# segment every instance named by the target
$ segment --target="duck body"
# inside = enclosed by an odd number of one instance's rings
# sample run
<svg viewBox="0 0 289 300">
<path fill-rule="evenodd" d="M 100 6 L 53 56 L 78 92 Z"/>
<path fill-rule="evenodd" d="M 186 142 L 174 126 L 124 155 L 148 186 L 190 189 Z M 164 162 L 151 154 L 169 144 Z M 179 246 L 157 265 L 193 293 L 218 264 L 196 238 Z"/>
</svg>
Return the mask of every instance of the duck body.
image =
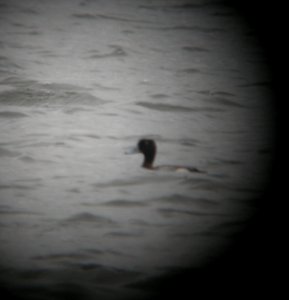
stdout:
<svg viewBox="0 0 289 300">
<path fill-rule="evenodd" d="M 140 139 L 138 143 L 134 153 L 141 153 L 144 155 L 144 159 L 141 167 L 151 170 L 175 171 L 178 172 L 201 172 L 201 171 L 194 167 L 181 166 L 169 165 L 155 166 L 153 165 L 156 155 L 157 151 L 157 147 L 155 141 L 151 139 Z"/>
</svg>

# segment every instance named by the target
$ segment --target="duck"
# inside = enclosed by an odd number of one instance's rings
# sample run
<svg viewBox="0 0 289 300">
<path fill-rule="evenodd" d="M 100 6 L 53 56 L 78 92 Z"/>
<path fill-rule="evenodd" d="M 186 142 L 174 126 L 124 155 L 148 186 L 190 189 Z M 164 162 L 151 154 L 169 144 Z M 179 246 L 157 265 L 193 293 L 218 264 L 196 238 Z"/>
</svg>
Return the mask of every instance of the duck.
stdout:
<svg viewBox="0 0 289 300">
<path fill-rule="evenodd" d="M 142 165 L 143 168 L 150 170 L 162 170 L 166 171 L 187 172 L 203 172 L 198 169 L 194 167 L 180 166 L 172 165 L 168 165 L 154 166 L 154 161 L 156 157 L 157 151 L 157 147 L 156 142 L 152 139 L 140 139 L 137 144 L 128 154 L 140 153 L 143 154 L 144 158 Z"/>
</svg>

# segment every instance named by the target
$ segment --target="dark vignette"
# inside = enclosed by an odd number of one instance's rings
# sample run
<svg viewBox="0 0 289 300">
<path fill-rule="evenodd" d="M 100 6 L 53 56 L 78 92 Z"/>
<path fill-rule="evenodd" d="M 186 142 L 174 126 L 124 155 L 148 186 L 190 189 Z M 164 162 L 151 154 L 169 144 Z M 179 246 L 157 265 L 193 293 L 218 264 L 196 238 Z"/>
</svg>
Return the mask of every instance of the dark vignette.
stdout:
<svg viewBox="0 0 289 300">
<path fill-rule="evenodd" d="M 247 223 L 243 231 L 236 235 L 233 241 L 222 253 L 200 268 L 188 268 L 184 270 L 176 270 L 163 277 L 143 283 L 144 288 L 153 289 L 156 293 L 158 299 L 163 299 L 167 297 L 193 299 L 204 299 L 208 297 L 235 299 L 243 299 L 256 296 L 277 297 L 283 295 L 282 289 L 285 285 L 284 261 L 283 251 L 285 244 L 283 231 L 285 227 L 284 220 L 282 213 L 285 199 L 284 189 L 286 177 L 286 166 L 283 161 L 284 131 L 286 127 L 284 122 L 285 96 L 287 62 L 285 54 L 287 49 L 285 38 L 286 34 L 286 8 L 284 3 L 275 4 L 270 1 L 220 1 L 220 5 L 231 6 L 242 19 L 258 43 L 263 52 L 271 80 L 272 99 L 270 108 L 272 116 L 272 155 L 266 182 L 263 191 L 255 201 L 256 205 L 255 214 Z"/>
<path fill-rule="evenodd" d="M 220 5 L 233 5 L 237 12 L 244 20 L 258 40 L 266 58 L 271 75 L 273 96 L 271 109 L 273 117 L 274 145 L 274 152 L 266 187 L 256 202 L 256 212 L 253 218 L 247 222 L 246 228 L 236 236 L 233 242 L 218 256 L 200 268 L 191 268 L 172 270 L 164 276 L 150 279 L 146 281 L 136 283 L 132 288 L 148 292 L 148 299 L 165 299 L 169 297 L 189 299 L 202 299 L 207 296 L 222 297 L 228 297 L 232 299 L 256 296 L 264 296 L 278 298 L 278 293 L 282 293 L 280 287 L 283 273 L 278 269 L 282 263 L 279 254 L 281 246 L 280 239 L 282 225 L 277 220 L 284 198 L 281 194 L 284 180 L 281 176 L 281 136 L 284 125 L 282 121 L 282 112 L 284 92 L 282 88 L 286 85 L 282 70 L 286 69 L 284 58 L 286 49 L 284 38 L 286 29 L 285 22 L 285 5 L 258 1 L 250 1 L 250 4 L 243 1 L 221 1 Z M 13 297 L 13 291 L 0 287 L 5 300 Z M 280 280 L 277 288 L 274 283 L 279 274 Z M 68 299 L 78 299 L 76 295 L 70 295 Z M 5 292 L 8 293 L 5 298 Z"/>
</svg>

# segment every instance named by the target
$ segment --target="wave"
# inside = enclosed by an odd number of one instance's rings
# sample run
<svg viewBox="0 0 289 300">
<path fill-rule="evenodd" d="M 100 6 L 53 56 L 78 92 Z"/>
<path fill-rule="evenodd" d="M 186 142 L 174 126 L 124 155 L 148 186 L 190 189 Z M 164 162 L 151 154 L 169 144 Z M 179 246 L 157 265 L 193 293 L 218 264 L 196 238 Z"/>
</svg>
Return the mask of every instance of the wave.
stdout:
<svg viewBox="0 0 289 300">
<path fill-rule="evenodd" d="M 157 202 L 161 203 L 188 207 L 192 206 L 196 206 L 204 208 L 207 208 L 214 207 L 219 204 L 218 202 L 213 200 L 202 198 L 198 198 L 187 196 L 180 194 L 171 194 L 173 195 L 168 195 L 160 198 L 156 198 L 152 200 L 151 201 L 155 203 Z"/>
<path fill-rule="evenodd" d="M 150 109 L 158 111 L 167 112 L 174 112 L 172 113 L 181 112 L 185 113 L 196 112 L 223 112 L 224 110 L 217 107 L 208 107 L 204 106 L 200 107 L 192 107 L 176 105 L 160 103 L 139 102 L 138 102 L 136 102 L 136 105 L 144 107 Z"/>
<path fill-rule="evenodd" d="M 41 255 L 33 257 L 34 260 L 41 260 L 58 262 L 65 261 L 69 260 L 74 261 L 78 260 L 82 261 L 83 259 L 87 257 L 88 256 L 80 252 L 75 253 L 73 252 L 68 252 L 66 253 L 58 253 L 45 255 Z M 96 252 L 93 254 L 97 254 Z"/>
<path fill-rule="evenodd" d="M 192 74 L 201 73 L 201 70 L 196 68 L 184 68 L 186 69 L 177 70 L 176 73 L 179 74 Z"/>
<path fill-rule="evenodd" d="M 234 97 L 235 95 L 235 94 L 225 91 L 216 91 L 212 93 L 212 95 L 223 96 Z"/>
<path fill-rule="evenodd" d="M 157 22 L 153 21 L 149 21 L 145 19 L 128 18 L 115 15 L 102 14 L 98 13 L 90 13 L 86 12 L 84 13 L 75 13 L 71 15 L 74 19 L 75 18 L 87 21 L 99 21 L 104 20 L 129 23 L 134 23 L 136 24 L 135 28 L 150 29 L 154 30 L 169 31 L 192 31 L 202 33 L 208 33 L 206 34 L 224 32 L 226 29 L 215 27 L 206 27 L 191 25 L 183 25 L 163 26 L 162 23 Z M 182 10 L 186 8 L 178 7 Z"/>
<path fill-rule="evenodd" d="M 34 190 L 35 188 L 35 186 L 31 186 L 16 184 L 1 184 L 0 182 L 0 190 L 10 189 L 17 190 Z"/>
<path fill-rule="evenodd" d="M 212 105 L 216 104 L 219 108 L 219 105 L 221 105 L 225 107 L 235 107 L 244 108 L 245 106 L 237 102 L 236 101 L 235 94 L 229 92 L 223 91 L 216 91 L 204 90 L 200 90 L 202 91 L 197 91 L 197 93 L 206 97 L 207 98 L 203 98 L 203 101 L 208 103 Z"/>
<path fill-rule="evenodd" d="M 9 59 L 8 57 L 0 55 L 0 71 L 4 73 L 7 77 L 7 73 L 14 73 L 12 72 L 16 70 L 20 70 L 23 68 L 18 64 L 17 64 Z M 0 46 L 1 48 L 1 43 Z"/>
<path fill-rule="evenodd" d="M 0 118 L 19 118 L 28 117 L 28 115 L 20 112 L 8 111 L 0 111 Z"/>
<path fill-rule="evenodd" d="M 156 4 L 155 5 L 151 4 L 140 5 L 140 8 L 152 10 L 164 10 L 166 11 L 171 10 L 175 12 L 177 11 L 175 10 L 179 10 L 182 12 L 185 10 L 193 10 L 202 8 L 210 6 L 214 6 L 214 3 L 209 2 L 206 2 L 202 3 L 187 3 L 175 4 L 171 4 L 167 3 L 166 5 L 162 5 Z"/>
<path fill-rule="evenodd" d="M 205 48 L 201 47 L 198 47 L 194 46 L 196 47 L 188 46 L 184 46 L 183 45 L 182 50 L 184 50 L 191 53 L 202 52 L 209 52 L 209 50 Z"/>
<path fill-rule="evenodd" d="M 144 107 L 150 109 L 165 112 L 189 112 L 193 111 L 191 108 L 183 106 L 177 105 L 168 104 L 158 103 L 140 102 L 136 102 L 136 105 Z"/>
<path fill-rule="evenodd" d="M 238 108 L 244 107 L 244 106 L 234 101 L 221 97 L 216 97 L 214 98 L 209 102 L 214 103 L 226 106 L 233 107 L 240 107 Z"/>
<path fill-rule="evenodd" d="M 139 29 L 145 29 L 157 31 L 190 31 L 192 32 L 205 34 L 224 33 L 225 31 L 225 29 L 216 27 L 204 27 L 189 25 L 184 25 L 164 26 L 161 25 L 157 26 L 144 26 L 140 27 L 139 25 L 135 27 Z"/>
<path fill-rule="evenodd" d="M 71 216 L 61 222 L 62 225 L 66 225 L 85 224 L 90 224 L 100 226 L 109 226 L 117 224 L 109 218 L 103 216 L 97 215 L 91 213 L 85 212 L 80 212 L 82 213 L 78 213 Z"/>
<path fill-rule="evenodd" d="M 117 207 L 122 208 L 120 207 L 126 208 L 135 207 L 139 207 L 148 206 L 146 205 L 148 204 L 143 201 L 136 201 L 120 199 L 116 199 L 118 200 L 113 200 L 106 202 L 105 202 L 100 205 L 112 207 Z"/>
<path fill-rule="evenodd" d="M 39 164 L 41 163 L 47 165 L 47 164 L 51 164 L 56 163 L 52 160 L 44 159 L 36 159 L 28 155 L 24 155 L 20 157 L 19 156 L 19 160 L 23 161 L 21 162 L 32 164 L 32 163 Z"/>
<path fill-rule="evenodd" d="M 160 208 L 157 210 L 163 217 L 168 218 L 178 217 L 176 218 L 187 216 L 189 217 L 194 216 L 198 216 L 202 217 L 206 216 L 210 217 L 214 216 L 218 216 L 220 214 L 215 213 L 201 212 L 203 211 L 193 210 L 184 209 L 166 208 Z"/>
<path fill-rule="evenodd" d="M 105 234 L 106 237 L 119 238 L 141 238 L 142 236 L 143 235 L 139 232 L 131 232 L 115 231 L 111 231 L 113 232 L 109 232 Z"/>
<path fill-rule="evenodd" d="M 39 215 L 37 216 L 43 215 L 42 213 L 29 211 L 23 210 L 16 210 L 9 207 L 5 208 L 1 208 L 0 206 L 0 214 L 1 216 L 14 215 L 20 215 L 29 216 L 34 215 L 32 216 Z"/>
<path fill-rule="evenodd" d="M 182 180 L 182 184 L 183 184 L 189 187 L 194 190 L 199 190 L 214 191 L 218 192 L 217 191 L 225 190 L 228 188 L 226 184 L 213 179 L 203 178 L 193 178 L 187 177 L 183 179 Z M 214 177 L 214 175 L 211 175 L 211 177 Z"/>
<path fill-rule="evenodd" d="M 173 181 L 176 179 L 175 178 L 171 176 L 167 176 L 157 177 L 157 182 L 155 177 L 153 176 L 143 177 L 145 176 L 138 176 L 140 177 L 129 178 L 126 180 L 120 179 L 116 179 L 111 181 L 105 182 L 96 183 L 92 184 L 93 187 L 97 189 L 99 188 L 103 188 L 114 187 L 114 188 L 119 187 L 126 187 L 138 185 L 143 186 L 141 185 L 153 183 L 158 184 L 161 182 L 166 182 Z"/>
<path fill-rule="evenodd" d="M 45 267 L 39 268 L 25 268 L 27 269 L 0 267 L 1 274 L 6 275 L 0 275 L 1 287 L 4 282 L 4 288 L 2 291 L 7 299 L 83 299 L 125 299 L 129 300 L 136 299 L 145 300 L 144 292 L 132 286 L 128 286 L 143 276 L 141 273 L 133 270 L 127 270 L 106 266 L 91 262 L 79 262 L 73 263 L 68 260 L 64 260 L 60 266 L 57 262 L 57 254 L 55 254 L 57 268 L 49 268 Z M 38 258 L 45 261 L 45 256 Z M 69 256 L 75 256 L 72 252 Z M 61 253 L 58 258 L 61 259 Z M 46 257 L 49 261 L 49 256 Z"/>
<path fill-rule="evenodd" d="M 33 105 L 68 105 L 72 104 L 91 105 L 98 105 L 108 102 L 91 94 L 88 89 L 73 85 L 57 83 L 43 84 L 33 81 L 22 80 L 16 77 L 12 77 L 2 81 L 2 84 L 9 84 L 15 87 L 13 89 L 0 92 L 0 104 L 28 106 Z M 24 115 L 17 113 L 10 113 L 10 116 L 24 116 Z"/>
<path fill-rule="evenodd" d="M 272 88 L 272 82 L 268 81 L 258 81 L 254 82 L 245 84 L 237 85 L 240 87 L 246 87 L 244 88 L 249 87 L 247 88 L 253 87 L 257 87 Z"/>
<path fill-rule="evenodd" d="M 0 157 L 17 157 L 21 154 L 19 152 L 7 150 L 7 149 L 0 147 Z"/>
<path fill-rule="evenodd" d="M 28 8 L 23 8 L 19 10 L 20 13 L 32 15 L 39 15 L 39 12 L 34 9 Z"/>
<path fill-rule="evenodd" d="M 165 99 L 171 97 L 169 95 L 161 93 L 156 93 L 158 94 L 154 94 L 150 95 L 151 98 L 156 99 Z"/>
<path fill-rule="evenodd" d="M 76 13 L 71 15 L 74 18 L 91 21 L 95 21 L 104 20 L 121 22 L 134 23 L 152 23 L 146 20 L 133 19 L 121 17 L 115 15 L 111 15 L 96 13 Z"/>
<path fill-rule="evenodd" d="M 127 56 L 127 54 L 125 50 L 121 46 L 117 45 L 109 45 L 108 47 L 112 49 L 111 51 L 104 53 L 99 53 L 99 51 L 93 50 L 93 52 L 87 57 L 85 58 L 92 59 L 99 59 L 115 57 L 123 57 Z"/>
</svg>

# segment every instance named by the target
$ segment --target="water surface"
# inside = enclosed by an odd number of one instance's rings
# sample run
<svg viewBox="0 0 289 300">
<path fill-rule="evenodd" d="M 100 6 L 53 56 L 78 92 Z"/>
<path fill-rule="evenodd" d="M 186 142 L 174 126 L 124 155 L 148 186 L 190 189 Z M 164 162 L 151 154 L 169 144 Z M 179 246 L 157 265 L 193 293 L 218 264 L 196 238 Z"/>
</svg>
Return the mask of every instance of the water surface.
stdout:
<svg viewBox="0 0 289 300">
<path fill-rule="evenodd" d="M 255 211 L 255 199 L 262 190 L 266 177 L 271 148 L 270 123 L 270 85 L 261 50 L 247 28 L 234 10 L 215 1 L 121 1 L 91 1 L 87 0 L 57 1 L 11 0 L 0 3 L 0 211 L 0 255 L 1 283 L 24 297 L 42 299 L 58 299 L 72 295 L 81 299 L 110 299 L 148 296 L 149 292 L 138 288 L 136 283 L 165 273 L 169 270 L 190 266 L 200 267 L 219 254 L 244 227 Z M 154 138 L 159 146 L 156 164 L 183 164 L 200 168 L 205 173 L 192 173 L 152 172 L 141 168 L 142 156 L 125 156 L 125 150 L 144 137 Z"/>
</svg>

